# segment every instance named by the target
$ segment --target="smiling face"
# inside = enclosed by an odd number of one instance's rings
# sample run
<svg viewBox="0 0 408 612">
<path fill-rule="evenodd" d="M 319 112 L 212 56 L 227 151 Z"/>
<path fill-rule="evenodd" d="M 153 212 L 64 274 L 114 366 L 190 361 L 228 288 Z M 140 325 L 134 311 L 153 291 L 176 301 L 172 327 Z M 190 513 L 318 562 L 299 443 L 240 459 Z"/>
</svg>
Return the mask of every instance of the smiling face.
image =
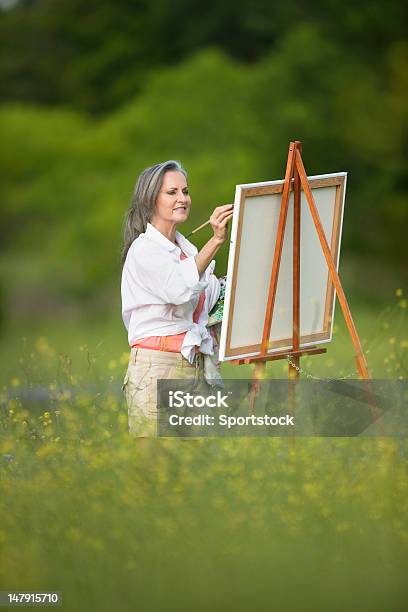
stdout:
<svg viewBox="0 0 408 612">
<path fill-rule="evenodd" d="M 176 171 L 167 171 L 164 175 L 162 185 L 158 194 L 154 211 L 151 219 L 151 223 L 160 229 L 162 227 L 170 227 L 186 221 L 189 215 L 191 204 L 191 200 L 187 184 L 186 178 L 183 173 Z"/>
</svg>

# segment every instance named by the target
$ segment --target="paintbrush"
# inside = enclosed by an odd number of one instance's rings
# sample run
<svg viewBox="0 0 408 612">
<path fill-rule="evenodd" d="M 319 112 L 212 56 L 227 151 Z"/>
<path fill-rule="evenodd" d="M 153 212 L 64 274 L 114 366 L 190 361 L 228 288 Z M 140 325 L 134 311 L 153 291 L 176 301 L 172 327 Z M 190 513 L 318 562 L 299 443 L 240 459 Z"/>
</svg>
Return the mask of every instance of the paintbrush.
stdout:
<svg viewBox="0 0 408 612">
<path fill-rule="evenodd" d="M 186 235 L 186 238 L 188 238 L 199 231 L 204 228 L 210 224 L 210 220 L 207 221 L 196 228 Z M 234 204 L 231 204 L 232 207 L 234 207 Z"/>
</svg>

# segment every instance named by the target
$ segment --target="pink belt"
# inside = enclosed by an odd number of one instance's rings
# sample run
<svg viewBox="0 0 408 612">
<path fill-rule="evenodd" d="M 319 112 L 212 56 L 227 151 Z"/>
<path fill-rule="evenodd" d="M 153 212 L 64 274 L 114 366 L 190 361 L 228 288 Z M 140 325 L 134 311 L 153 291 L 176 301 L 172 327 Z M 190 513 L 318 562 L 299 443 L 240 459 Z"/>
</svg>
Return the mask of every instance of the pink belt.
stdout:
<svg viewBox="0 0 408 612">
<path fill-rule="evenodd" d="M 131 349 L 135 347 L 170 352 L 180 353 L 186 332 L 177 335 L 167 336 L 153 336 L 139 339 L 135 343 L 131 345 Z M 198 352 L 198 347 L 196 347 L 196 352 Z"/>
</svg>

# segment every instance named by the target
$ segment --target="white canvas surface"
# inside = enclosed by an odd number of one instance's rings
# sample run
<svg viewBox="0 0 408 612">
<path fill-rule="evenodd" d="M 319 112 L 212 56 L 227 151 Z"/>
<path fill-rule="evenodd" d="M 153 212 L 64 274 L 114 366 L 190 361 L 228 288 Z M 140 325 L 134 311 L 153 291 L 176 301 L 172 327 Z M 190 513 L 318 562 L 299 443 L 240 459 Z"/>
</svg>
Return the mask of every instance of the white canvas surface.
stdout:
<svg viewBox="0 0 408 612">
<path fill-rule="evenodd" d="M 232 349 L 261 343 L 280 209 L 281 193 L 276 194 L 247 197 L 244 209 L 230 345 Z M 323 328 L 328 278 L 328 269 L 304 192 L 301 191 L 301 239 L 300 336 L 321 332 Z M 274 341 L 292 337 L 292 277 L 293 255 L 293 191 L 290 197 L 270 339 Z M 241 195 L 241 188 L 276 184 L 284 181 L 237 186 L 236 192 L 229 258 L 225 304 L 220 344 L 220 359 L 231 359 L 253 355 L 258 353 L 245 353 L 231 357 L 225 356 L 229 307 L 231 296 L 231 289 Z M 327 240 L 330 246 L 335 207 L 336 185 L 311 189 Z M 332 175 L 321 175 L 308 179 L 344 176 L 345 172 Z M 301 346 L 318 343 L 311 342 L 301 342 Z M 269 351 L 283 350 L 282 346 Z M 330 335 L 324 342 L 331 341 L 331 330 Z M 291 346 L 290 340 L 286 347 Z"/>
</svg>

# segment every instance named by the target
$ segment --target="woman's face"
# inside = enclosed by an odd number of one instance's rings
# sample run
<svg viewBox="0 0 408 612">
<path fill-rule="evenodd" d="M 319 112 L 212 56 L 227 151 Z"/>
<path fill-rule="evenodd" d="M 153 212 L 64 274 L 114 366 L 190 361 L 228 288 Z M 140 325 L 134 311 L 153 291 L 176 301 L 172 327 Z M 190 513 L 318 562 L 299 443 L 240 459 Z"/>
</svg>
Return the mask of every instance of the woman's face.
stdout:
<svg viewBox="0 0 408 612">
<path fill-rule="evenodd" d="M 156 205 L 151 222 L 171 222 L 177 224 L 184 222 L 188 218 L 191 205 L 191 201 L 185 175 L 178 171 L 167 171 L 164 175 L 162 185 L 156 200 Z"/>
</svg>

